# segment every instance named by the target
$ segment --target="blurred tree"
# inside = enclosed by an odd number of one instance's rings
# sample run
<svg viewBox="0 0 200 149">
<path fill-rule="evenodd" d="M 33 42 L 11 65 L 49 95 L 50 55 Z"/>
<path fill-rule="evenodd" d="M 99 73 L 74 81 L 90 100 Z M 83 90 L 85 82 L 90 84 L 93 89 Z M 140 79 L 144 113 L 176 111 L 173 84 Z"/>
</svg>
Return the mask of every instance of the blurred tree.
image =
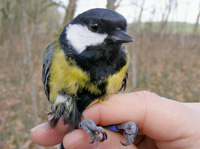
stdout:
<svg viewBox="0 0 200 149">
<path fill-rule="evenodd" d="M 116 10 L 119 6 L 122 0 L 107 0 L 107 3 L 106 8 L 112 10 Z"/>
<path fill-rule="evenodd" d="M 196 22 L 194 26 L 193 33 L 196 34 L 198 33 L 198 29 L 200 18 L 200 0 L 199 2 L 199 9 L 198 14 L 196 20 Z"/>
<path fill-rule="evenodd" d="M 171 15 L 172 10 L 176 9 L 177 7 L 177 0 L 167 0 L 169 1 L 165 1 L 165 7 L 162 13 L 161 23 L 160 28 L 160 32 L 161 38 L 163 35 L 165 27 L 166 28 L 168 21 L 170 13 Z"/>
<path fill-rule="evenodd" d="M 136 15 L 137 18 L 135 23 L 131 25 L 129 30 L 132 36 L 136 36 L 135 37 L 141 33 L 141 23 L 142 25 L 141 21 L 143 14 L 144 10 L 145 10 L 144 6 L 145 4 L 145 0 L 140 1 L 136 0 L 132 1 L 131 0 L 131 5 L 132 5 L 139 9 L 139 15 Z M 129 70 L 132 70 L 132 77 L 131 79 L 132 89 L 133 91 L 136 87 L 137 83 L 137 77 L 136 79 L 137 74 L 136 65 L 136 61 L 135 50 L 134 43 L 132 43 L 130 48 L 131 50 L 131 69 Z"/>
<path fill-rule="evenodd" d="M 106 8 L 111 10 L 115 10 L 115 5 L 114 4 L 116 0 L 107 0 L 107 3 Z"/>
<path fill-rule="evenodd" d="M 64 26 L 70 22 L 74 17 L 76 8 L 76 1 L 78 0 L 69 0 L 69 1 L 68 5 L 66 5 L 60 0 L 59 1 L 49 0 L 53 6 L 54 5 L 55 5 L 64 9 L 65 13 L 64 20 L 63 18 L 62 26 Z"/>
<path fill-rule="evenodd" d="M 22 32 L 23 25 L 22 20 L 23 18 L 21 6 L 22 0 L 18 0 L 12 1 L 14 0 L 1 0 L 0 3 L 0 41 L 2 41 L 8 39 L 13 39 L 16 35 L 19 38 Z M 28 25 L 35 24 L 37 24 L 37 32 L 39 32 L 44 31 L 42 32 L 48 31 L 49 33 L 49 27 L 56 28 L 58 28 L 61 17 L 61 16 L 58 11 L 58 7 L 54 5 L 52 5 L 49 1 L 43 0 L 30 0 L 24 2 L 31 4 L 26 10 L 26 12 L 28 19 Z M 17 40 L 10 40 L 10 42 L 14 42 Z"/>
<path fill-rule="evenodd" d="M 20 27 L 21 15 L 21 11 L 19 7 L 18 8 L 19 3 L 18 5 L 17 1 L 7 0 L 4 0 L 0 1 L 0 21 L 1 19 L 0 24 L 0 40 L 3 41 L 5 39 L 10 38 L 12 39 L 13 34 L 19 34 L 20 32 Z"/>
<path fill-rule="evenodd" d="M 24 39 L 26 47 L 26 54 L 24 57 L 24 61 L 23 59 L 24 65 L 22 66 L 25 67 L 27 63 L 28 64 L 28 68 L 29 76 L 28 80 L 30 80 L 31 86 L 30 97 L 32 101 L 32 108 L 34 116 L 34 124 L 37 125 L 39 121 L 38 120 L 38 113 L 36 97 L 36 88 L 34 70 L 33 65 L 32 46 L 32 40 L 34 35 L 36 31 L 37 25 L 40 19 L 40 8 L 41 6 L 39 1 L 31 1 L 21 0 L 18 2 L 20 2 L 22 13 L 22 18 L 23 16 L 22 23 L 23 21 L 22 30 Z M 24 88 L 24 85 L 23 85 L 25 78 L 25 73 L 23 73 L 22 76 L 21 83 L 21 87 Z M 21 105 L 25 106 L 24 102 L 26 101 L 22 101 L 24 103 Z M 26 70 L 23 68 L 23 72 L 24 71 Z M 23 99 L 24 100 L 24 96 Z"/>
<path fill-rule="evenodd" d="M 139 34 L 141 30 L 141 21 L 143 13 L 145 9 L 144 7 L 145 3 L 145 0 L 140 1 L 136 0 L 134 1 L 132 1 L 132 5 L 136 6 L 139 10 L 139 15 L 138 16 L 136 15 L 137 18 L 136 21 L 135 25 L 133 29 L 134 29 L 136 34 Z M 141 1 L 141 5 L 140 3 Z"/>
<path fill-rule="evenodd" d="M 74 17 L 76 6 L 76 0 L 69 0 L 69 3 L 67 8 L 65 8 L 65 13 L 66 11 L 64 19 L 62 24 L 65 25 L 69 23 L 70 21 L 71 23 L 71 21 Z"/>
<path fill-rule="evenodd" d="M 185 48 L 185 38 L 187 33 L 186 32 L 187 18 L 189 8 L 190 4 L 190 2 L 192 1 L 188 0 L 186 1 L 186 5 L 187 3 L 185 11 L 184 14 L 185 12 L 184 16 L 184 20 L 180 25 L 178 21 L 177 23 L 177 33 L 179 33 L 180 44 L 179 49 L 179 55 L 177 56 L 181 56 L 183 52 L 182 52 Z M 178 5 L 181 4 L 180 2 Z"/>
<path fill-rule="evenodd" d="M 140 5 L 140 10 L 138 20 L 137 22 L 140 24 L 141 22 L 142 16 L 144 9 L 145 0 L 142 0 L 141 7 Z"/>
</svg>

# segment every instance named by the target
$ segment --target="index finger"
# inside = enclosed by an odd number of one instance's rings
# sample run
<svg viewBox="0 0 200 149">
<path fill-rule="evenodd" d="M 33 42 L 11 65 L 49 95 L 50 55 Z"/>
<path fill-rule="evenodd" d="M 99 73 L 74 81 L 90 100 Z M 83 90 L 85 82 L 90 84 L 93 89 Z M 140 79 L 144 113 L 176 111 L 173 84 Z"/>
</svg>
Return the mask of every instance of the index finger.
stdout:
<svg viewBox="0 0 200 149">
<path fill-rule="evenodd" d="M 182 137 L 187 137 L 187 132 L 189 132 L 185 130 L 195 127 L 197 132 L 200 126 L 195 126 L 192 124 L 199 124 L 198 120 L 199 120 L 198 115 L 195 116 L 195 112 L 190 108 L 181 103 L 161 97 L 153 93 L 144 91 L 140 92 L 133 93 L 112 95 L 109 99 L 107 104 L 97 103 L 86 109 L 83 114 L 85 119 L 92 119 L 97 124 L 104 126 L 114 124 L 119 124 L 131 121 L 135 122 L 138 126 L 141 131 L 146 135 L 154 139 L 164 141 L 169 140 L 173 140 Z"/>
</svg>

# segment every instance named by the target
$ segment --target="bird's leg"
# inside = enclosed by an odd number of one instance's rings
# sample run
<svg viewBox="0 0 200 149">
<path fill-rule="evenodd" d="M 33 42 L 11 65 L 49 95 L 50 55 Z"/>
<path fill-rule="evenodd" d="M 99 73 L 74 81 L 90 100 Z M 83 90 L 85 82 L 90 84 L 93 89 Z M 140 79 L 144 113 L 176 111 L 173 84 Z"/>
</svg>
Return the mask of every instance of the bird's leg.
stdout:
<svg viewBox="0 0 200 149">
<path fill-rule="evenodd" d="M 123 135 L 127 140 L 127 141 L 126 143 L 122 143 L 121 141 L 121 144 L 125 146 L 129 145 L 133 143 L 136 137 L 138 132 L 138 128 L 136 124 L 133 122 L 128 122 L 126 123 L 121 124 L 117 125 L 116 126 L 116 127 L 119 131 L 119 129 L 123 129 L 124 130 Z"/>
<path fill-rule="evenodd" d="M 83 129 L 89 134 L 91 141 L 90 143 L 92 144 L 94 141 L 95 140 L 99 142 L 102 142 L 107 139 L 107 135 L 104 129 L 100 126 L 96 126 L 96 124 L 91 120 L 84 120 L 79 123 L 79 128 L 82 128 Z M 101 134 L 102 134 L 102 137 L 98 136 Z"/>
</svg>

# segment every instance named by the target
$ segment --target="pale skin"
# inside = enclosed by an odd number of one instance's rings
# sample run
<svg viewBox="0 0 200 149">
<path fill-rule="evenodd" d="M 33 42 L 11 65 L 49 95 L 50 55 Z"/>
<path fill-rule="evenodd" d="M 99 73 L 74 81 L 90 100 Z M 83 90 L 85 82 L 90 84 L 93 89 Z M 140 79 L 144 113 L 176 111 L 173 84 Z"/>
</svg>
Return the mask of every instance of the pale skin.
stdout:
<svg viewBox="0 0 200 149">
<path fill-rule="evenodd" d="M 49 129 L 48 123 L 41 124 L 32 129 L 30 135 L 33 141 L 38 144 L 42 146 L 53 146 L 62 142 L 63 142 L 65 148 L 98 148 L 96 147 L 105 148 L 127 148 L 125 149 L 132 148 L 144 148 L 153 149 L 157 148 L 164 149 L 169 148 L 167 149 L 200 148 L 200 103 L 182 103 L 164 98 L 157 95 L 153 93 L 146 91 L 141 91 L 133 93 L 112 95 L 108 100 L 108 103 L 105 104 L 101 103 L 96 103 L 90 107 L 89 107 L 83 112 L 84 119 L 91 119 L 98 125 L 105 126 L 113 124 L 119 124 L 127 122 L 132 121 L 136 123 L 139 129 L 139 133 L 134 143 L 129 146 L 125 147 L 121 145 L 120 140 L 125 143 L 126 141 L 122 134 L 117 132 L 113 132 L 106 130 L 107 136 L 108 134 L 108 139 L 103 142 L 94 142 L 93 144 L 89 144 L 90 141 L 89 136 L 84 130 L 80 129 L 73 130 L 71 133 L 65 134 L 68 127 L 67 125 L 63 125 L 60 120 L 55 129 Z"/>
</svg>

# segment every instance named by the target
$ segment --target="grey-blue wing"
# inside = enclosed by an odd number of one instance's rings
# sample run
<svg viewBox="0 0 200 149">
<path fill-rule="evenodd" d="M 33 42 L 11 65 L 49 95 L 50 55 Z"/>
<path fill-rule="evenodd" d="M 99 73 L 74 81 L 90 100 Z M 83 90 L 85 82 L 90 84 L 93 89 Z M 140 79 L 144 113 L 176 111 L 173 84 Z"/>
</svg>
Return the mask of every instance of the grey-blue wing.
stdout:
<svg viewBox="0 0 200 149">
<path fill-rule="evenodd" d="M 51 59 L 54 52 L 57 46 L 55 42 L 51 42 L 44 50 L 43 55 L 43 67 L 42 76 L 42 80 L 46 96 L 47 96 L 47 97 L 49 101 L 49 89 L 48 82 L 50 70 L 48 69 L 50 69 Z"/>
</svg>

